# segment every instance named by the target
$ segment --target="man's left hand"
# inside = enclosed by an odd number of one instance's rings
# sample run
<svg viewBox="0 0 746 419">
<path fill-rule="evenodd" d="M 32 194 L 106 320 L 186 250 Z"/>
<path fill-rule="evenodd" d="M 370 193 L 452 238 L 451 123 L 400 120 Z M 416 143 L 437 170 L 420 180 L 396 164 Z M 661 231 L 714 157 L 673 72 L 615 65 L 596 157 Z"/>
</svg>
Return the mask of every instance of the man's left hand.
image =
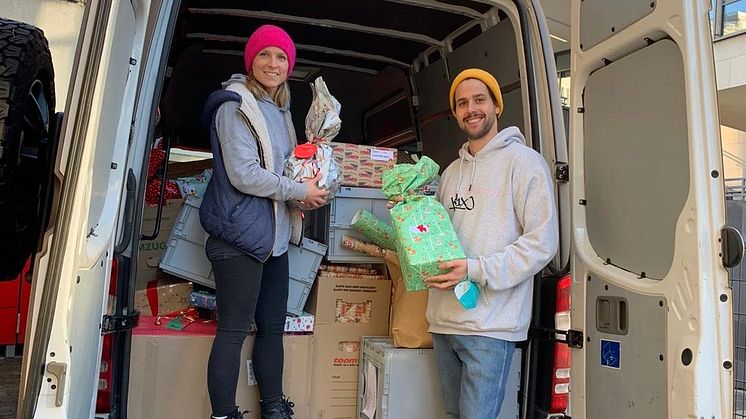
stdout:
<svg viewBox="0 0 746 419">
<path fill-rule="evenodd" d="M 430 288 L 434 288 L 444 290 L 450 290 L 466 278 L 468 271 L 467 259 L 452 260 L 454 261 L 443 262 L 439 264 L 439 269 L 450 269 L 450 272 L 440 275 L 424 278 L 426 285 Z"/>
</svg>

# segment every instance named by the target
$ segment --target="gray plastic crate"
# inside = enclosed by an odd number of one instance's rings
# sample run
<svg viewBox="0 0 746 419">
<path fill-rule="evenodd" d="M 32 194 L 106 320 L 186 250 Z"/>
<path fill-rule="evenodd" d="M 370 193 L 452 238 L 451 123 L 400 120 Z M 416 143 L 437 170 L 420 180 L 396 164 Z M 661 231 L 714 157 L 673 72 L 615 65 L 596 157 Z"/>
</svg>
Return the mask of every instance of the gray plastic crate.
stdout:
<svg viewBox="0 0 746 419">
<path fill-rule="evenodd" d="M 382 259 L 370 256 L 366 254 L 342 247 L 342 242 L 345 235 L 365 241 L 370 241 L 365 236 L 352 229 L 350 224 L 355 214 L 361 209 L 365 209 L 390 224 L 390 217 L 386 198 L 380 189 L 374 188 L 346 187 L 342 186 L 330 204 L 314 212 L 310 222 L 315 228 L 311 235 L 328 244 L 329 248 L 327 260 L 334 263 L 382 263 Z"/>
<path fill-rule="evenodd" d="M 160 262 L 159 267 L 166 272 L 185 279 L 213 288 L 215 284 L 211 264 L 207 258 L 205 251 L 205 244 L 208 237 L 199 220 L 199 210 L 202 199 L 194 196 L 188 196 L 185 200 L 175 222 Z"/>
<path fill-rule="evenodd" d="M 204 248 L 208 235 L 202 227 L 199 218 L 199 210 L 201 198 L 190 196 L 185 201 L 175 223 L 163 254 L 159 267 L 166 272 L 211 288 L 216 288 L 211 264 L 207 258 Z M 322 259 L 327 250 L 327 246 L 304 237 L 301 247 L 290 244 L 288 253 L 290 280 L 287 312 L 296 315 L 301 314 L 314 281 Z"/>
<path fill-rule="evenodd" d="M 288 254 L 290 279 L 287 312 L 296 315 L 301 315 L 306 302 L 315 279 L 322 260 L 328 249 L 327 245 L 313 241 L 304 237 L 301 246 L 289 245 Z"/>
<path fill-rule="evenodd" d="M 394 347 L 391 337 L 361 337 L 362 362 L 360 364 L 357 409 L 359 419 L 446 419 L 433 349 L 403 349 Z M 521 350 L 517 348 L 514 353 L 504 399 L 498 419 L 517 419 L 519 414 L 518 393 L 520 384 Z M 363 412 L 365 400 L 365 376 L 368 362 L 377 369 L 376 410 L 374 418 L 368 418 Z"/>
<path fill-rule="evenodd" d="M 360 365 L 357 410 L 359 419 L 446 419 L 443 405 L 433 350 L 429 349 L 401 349 L 395 348 L 391 339 L 387 337 L 362 337 L 361 342 L 362 361 Z M 376 409 L 374 418 L 369 418 L 363 412 L 365 401 L 366 372 L 369 362 L 377 370 Z"/>
</svg>

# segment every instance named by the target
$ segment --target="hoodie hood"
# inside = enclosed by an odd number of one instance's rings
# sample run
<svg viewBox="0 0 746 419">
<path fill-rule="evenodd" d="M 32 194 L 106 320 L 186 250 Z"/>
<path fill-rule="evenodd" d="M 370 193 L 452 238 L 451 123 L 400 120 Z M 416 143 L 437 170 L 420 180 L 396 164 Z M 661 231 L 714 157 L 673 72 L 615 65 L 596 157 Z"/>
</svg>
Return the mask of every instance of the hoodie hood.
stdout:
<svg viewBox="0 0 746 419">
<path fill-rule="evenodd" d="M 461 190 L 463 178 L 463 166 L 465 161 L 473 163 L 472 168 L 471 175 L 469 179 L 469 186 L 468 190 L 470 191 L 473 185 L 476 172 L 477 161 L 487 159 L 493 154 L 513 143 L 517 143 L 523 145 L 525 144 L 525 138 L 518 128 L 514 126 L 510 126 L 505 128 L 497 133 L 475 156 L 471 155 L 469 151 L 469 142 L 466 142 L 459 151 L 459 174 L 457 186 L 457 190 Z"/>
</svg>

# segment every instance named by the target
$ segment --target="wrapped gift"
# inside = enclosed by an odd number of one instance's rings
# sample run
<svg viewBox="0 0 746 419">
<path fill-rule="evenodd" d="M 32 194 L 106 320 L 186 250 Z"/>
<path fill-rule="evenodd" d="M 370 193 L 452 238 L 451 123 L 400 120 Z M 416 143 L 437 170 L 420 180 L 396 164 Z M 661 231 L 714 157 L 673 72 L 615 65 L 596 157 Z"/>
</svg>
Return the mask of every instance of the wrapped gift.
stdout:
<svg viewBox="0 0 746 419">
<path fill-rule="evenodd" d="M 313 332 L 314 326 L 315 317 L 308 313 L 304 312 L 299 316 L 287 316 L 286 319 L 284 331 L 287 332 Z"/>
<path fill-rule="evenodd" d="M 175 181 L 179 188 L 181 195 L 184 197 L 190 196 L 203 197 L 212 174 L 212 169 L 205 169 L 202 173 L 197 175 L 177 178 Z"/>
<path fill-rule="evenodd" d="M 216 302 L 216 298 L 215 294 L 202 291 L 191 291 L 188 296 L 188 302 L 190 306 L 201 308 L 209 310 L 217 310 Z"/>
<path fill-rule="evenodd" d="M 189 305 L 188 297 L 193 288 L 192 283 L 179 280 L 161 279 L 148 282 L 145 289 L 135 291 L 135 309 L 147 316 L 157 316 L 177 312 L 186 309 Z"/>
<path fill-rule="evenodd" d="M 341 176 L 338 163 L 334 160 L 332 150 L 328 143 L 339 133 L 342 120 L 338 117 L 342 106 L 330 93 L 322 78 L 318 77 L 311 85 L 313 96 L 311 106 L 305 120 L 305 132 L 308 143 L 299 145 L 285 163 L 284 175 L 294 180 L 303 181 L 315 178 L 319 173 L 322 177 L 318 183 L 319 187 L 329 191 L 328 199 L 332 198 L 341 185 Z"/>
<path fill-rule="evenodd" d="M 386 249 L 395 249 L 396 244 L 394 238 L 394 234 L 391 226 L 379 218 L 364 209 L 360 209 L 353 217 L 351 221 L 351 226 L 357 231 L 364 235 L 377 245 Z"/>
<path fill-rule="evenodd" d="M 285 321 L 284 332 L 289 333 L 301 334 L 312 333 L 314 330 L 315 320 L 315 316 L 306 312 L 302 312 L 302 314 L 298 316 L 287 315 Z M 253 321 L 249 327 L 249 332 L 253 333 L 257 331 L 256 325 Z"/>
<path fill-rule="evenodd" d="M 398 151 L 392 148 L 378 147 L 347 143 L 339 143 L 333 142 L 329 144 L 333 151 L 333 157 L 339 165 L 341 169 L 342 185 L 346 186 L 380 188 L 382 187 L 382 181 L 381 177 L 383 172 L 393 168 L 397 161 Z"/>
<path fill-rule="evenodd" d="M 465 259 L 465 255 L 445 209 L 433 196 L 411 194 L 410 191 L 414 191 L 426 184 L 438 173 L 439 166 L 428 157 L 423 157 L 416 165 L 400 164 L 383 174 L 383 193 L 388 197 L 402 196 L 404 200 L 396 204 L 390 211 L 396 243 L 396 249 L 400 259 L 406 288 L 409 291 L 421 290 L 426 288 L 423 277 L 443 274 L 449 271 L 440 269 L 438 265 L 442 262 L 458 259 Z"/>
</svg>

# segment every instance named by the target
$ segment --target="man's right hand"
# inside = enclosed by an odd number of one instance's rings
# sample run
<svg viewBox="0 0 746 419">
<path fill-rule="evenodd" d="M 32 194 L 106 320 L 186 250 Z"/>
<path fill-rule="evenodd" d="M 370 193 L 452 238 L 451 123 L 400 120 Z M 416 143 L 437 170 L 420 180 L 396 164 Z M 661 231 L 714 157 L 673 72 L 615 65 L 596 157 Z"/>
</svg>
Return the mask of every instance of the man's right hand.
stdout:
<svg viewBox="0 0 746 419">
<path fill-rule="evenodd" d="M 321 174 L 319 174 L 312 179 L 306 181 L 307 192 L 305 198 L 300 202 L 304 207 L 308 209 L 315 209 L 320 207 L 326 204 L 326 198 L 328 194 L 327 190 L 319 188 L 318 183 L 321 179 Z"/>
</svg>

